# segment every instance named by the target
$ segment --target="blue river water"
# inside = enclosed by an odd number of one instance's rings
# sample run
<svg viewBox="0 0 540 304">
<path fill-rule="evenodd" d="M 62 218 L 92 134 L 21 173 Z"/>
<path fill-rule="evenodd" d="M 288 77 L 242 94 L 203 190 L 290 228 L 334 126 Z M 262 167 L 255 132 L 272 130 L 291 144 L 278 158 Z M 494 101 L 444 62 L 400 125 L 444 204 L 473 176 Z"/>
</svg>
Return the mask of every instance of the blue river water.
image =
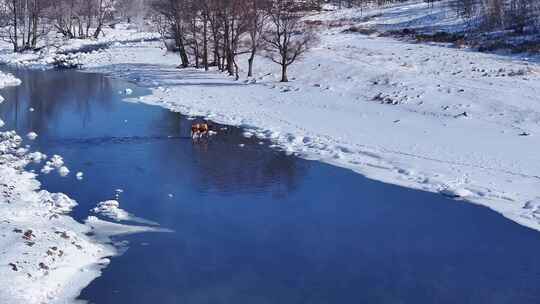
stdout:
<svg viewBox="0 0 540 304">
<path fill-rule="evenodd" d="M 34 130 L 39 136 L 31 147 L 49 155 L 61 154 L 72 173 L 64 179 L 55 173 L 38 177 L 46 190 L 66 193 L 79 202 L 72 215 L 81 222 L 98 202 L 114 198 L 116 189 L 121 189 L 120 206 L 135 215 L 155 222 L 175 232 L 124 236 L 117 240 L 129 242 L 128 250 L 121 256 L 115 257 L 100 277 L 83 290 L 79 299 L 98 304 L 149 303 L 175 304 L 358 303 L 521 303 L 540 303 L 540 233 L 520 226 L 485 208 L 441 196 L 373 181 L 347 170 L 287 155 L 269 147 L 270 143 L 243 137 L 241 129 L 230 127 L 209 140 L 195 143 L 189 137 L 191 122 L 185 116 L 157 107 L 124 101 L 123 89 L 132 88 L 135 96 L 149 94 L 146 89 L 98 74 L 63 71 L 10 70 L 24 81 L 22 86 L 1 90 L 7 101 L 0 105 L 0 116 L 8 126 L 24 134 Z M 84 171 L 85 179 L 79 182 L 73 174 Z"/>
</svg>

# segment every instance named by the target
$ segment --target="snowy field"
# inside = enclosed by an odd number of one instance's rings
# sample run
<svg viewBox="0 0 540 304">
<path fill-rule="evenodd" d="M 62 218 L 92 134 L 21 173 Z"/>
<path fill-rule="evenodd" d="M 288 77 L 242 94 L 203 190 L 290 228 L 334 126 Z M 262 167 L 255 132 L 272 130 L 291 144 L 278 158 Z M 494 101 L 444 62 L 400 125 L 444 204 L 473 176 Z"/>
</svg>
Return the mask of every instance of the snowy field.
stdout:
<svg viewBox="0 0 540 304">
<path fill-rule="evenodd" d="M 487 206 L 528 227 L 540 230 L 540 155 L 535 151 L 539 144 L 540 122 L 540 68 L 536 62 L 521 58 L 485 54 L 433 44 L 414 44 L 393 39 L 345 32 L 352 25 L 364 25 L 375 22 L 366 16 L 378 16 L 376 24 L 426 24 L 422 14 L 430 15 L 435 11 L 424 4 L 415 3 L 374 11 L 353 9 L 310 16 L 310 20 L 320 20 L 324 23 L 318 30 L 321 42 L 306 55 L 304 59 L 291 67 L 291 83 L 278 83 L 279 68 L 263 58 L 256 58 L 256 77 L 237 81 L 221 73 L 190 69 L 178 70 L 179 58 L 165 51 L 158 41 L 128 42 L 153 34 L 116 30 L 118 38 L 126 43 L 112 43 L 108 49 L 72 55 L 86 70 L 102 72 L 153 88 L 153 94 L 137 101 L 160 105 L 190 115 L 201 115 L 220 123 L 242 126 L 250 130 L 246 136 L 269 138 L 287 152 L 348 168 L 374 179 L 460 198 Z M 435 19 L 443 26 L 459 26 L 460 21 L 442 17 Z M 47 67 L 47 57 L 39 57 L 24 64 Z M 241 58 L 242 75 L 246 74 L 247 58 Z M 21 63 L 8 56 L 0 57 L 4 62 Z M 397 14 L 411 9 L 415 14 Z"/>
</svg>

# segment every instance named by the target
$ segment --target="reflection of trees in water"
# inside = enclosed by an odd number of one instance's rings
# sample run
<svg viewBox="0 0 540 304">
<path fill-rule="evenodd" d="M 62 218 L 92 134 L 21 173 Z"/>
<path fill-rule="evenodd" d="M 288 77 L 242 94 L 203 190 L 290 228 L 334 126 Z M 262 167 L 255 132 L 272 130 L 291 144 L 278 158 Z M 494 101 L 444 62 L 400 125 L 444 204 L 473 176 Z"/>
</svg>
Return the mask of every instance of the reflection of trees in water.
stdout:
<svg viewBox="0 0 540 304">
<path fill-rule="evenodd" d="M 151 133 L 162 135 L 168 135 L 176 137 L 180 136 L 185 137 L 190 136 L 189 132 L 185 133 L 191 126 L 190 122 L 178 113 L 173 112 L 166 109 L 164 109 L 160 115 L 155 115 L 155 119 L 148 124 L 152 131 Z"/>
<path fill-rule="evenodd" d="M 26 127 L 38 131 L 44 131 L 50 123 L 54 121 L 65 107 L 72 107 L 75 113 L 79 114 L 83 125 L 91 118 L 91 103 L 98 104 L 103 107 L 109 107 L 114 92 L 110 80 L 101 75 L 95 74 L 89 74 L 72 71 L 38 71 L 21 69 L 10 71 L 23 81 L 20 86 L 6 89 L 3 93 L 7 100 L 2 109 L 3 115 L 11 117 L 14 123 L 21 127 Z M 36 111 L 30 115 L 27 110 L 31 107 Z"/>
<path fill-rule="evenodd" d="M 189 170 L 195 185 L 206 191 L 216 191 L 225 193 L 272 191 L 273 195 L 277 197 L 282 197 L 295 190 L 306 173 L 309 167 L 309 163 L 290 156 L 275 152 L 264 146 L 259 146 L 256 139 L 250 140 L 243 138 L 241 129 L 230 128 L 207 140 L 201 140 L 193 144 L 189 141 L 182 141 L 182 145 L 193 145 L 191 150 L 168 149 L 163 152 L 168 154 L 165 158 L 163 163 L 167 166 L 174 166 L 181 170 L 186 168 L 186 158 L 182 157 L 181 153 L 192 153 L 193 157 L 187 157 Z M 189 135 L 192 122 L 177 114 L 165 114 L 167 119 L 173 122 L 176 127 L 168 131 L 183 137 Z M 245 148 L 238 147 L 240 143 L 247 143 Z M 179 165 L 173 165 L 176 161 Z"/>
</svg>

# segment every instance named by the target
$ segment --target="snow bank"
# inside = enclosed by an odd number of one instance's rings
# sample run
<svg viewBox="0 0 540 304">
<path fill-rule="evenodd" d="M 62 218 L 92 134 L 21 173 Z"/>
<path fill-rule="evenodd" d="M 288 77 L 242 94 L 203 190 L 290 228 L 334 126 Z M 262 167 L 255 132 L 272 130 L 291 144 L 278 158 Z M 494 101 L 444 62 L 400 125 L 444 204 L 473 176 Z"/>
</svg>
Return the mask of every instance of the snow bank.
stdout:
<svg viewBox="0 0 540 304">
<path fill-rule="evenodd" d="M 16 86 L 21 84 L 21 80 L 17 78 L 11 74 L 5 73 L 0 71 L 0 88 L 3 88 L 11 86 Z M 1 103 L 5 100 L 4 99 L 2 96 L 0 99 L 0 103 Z"/>
<path fill-rule="evenodd" d="M 22 140 L 14 131 L 0 132 L 0 233 L 0 292 L 0 303 L 50 303 L 76 297 L 81 289 L 92 279 L 99 275 L 98 269 L 81 273 L 82 269 L 91 268 L 103 257 L 111 255 L 112 251 L 90 239 L 85 235 L 90 229 L 86 226 L 78 223 L 67 215 L 77 203 L 64 194 L 52 193 L 39 189 L 40 185 L 33 174 L 21 170 L 30 162 L 42 157 L 36 153 L 30 154 L 22 153 L 20 147 Z"/>
<path fill-rule="evenodd" d="M 35 174 L 25 171 L 25 166 L 32 162 L 37 163 L 47 158 L 43 153 L 31 152 L 21 146 L 23 139 L 13 131 L 0 132 L 0 303 L 20 304 L 65 303 L 73 302 L 83 288 L 101 274 L 101 269 L 109 264 L 109 258 L 119 253 L 117 247 L 113 246 L 111 236 L 145 232 L 164 232 L 169 231 L 161 228 L 114 224 L 89 217 L 85 224 L 78 223 L 68 215 L 78 203 L 62 193 L 51 193 L 45 190 L 41 190 Z M 63 159 L 57 154 L 47 161 L 46 166 L 51 169 L 58 169 L 61 173 L 66 170 Z M 5 85 L 10 84 L 14 85 L 20 83 L 9 76 L 0 73 L 0 84 Z M 92 233 L 95 237 L 89 237 Z"/>
<path fill-rule="evenodd" d="M 34 174 L 20 170 L 30 162 L 42 156 L 36 153 L 22 155 L 18 152 L 21 139 L 13 132 L 0 132 L 0 217 L 0 298 L 0 302 L 16 304 L 65 303 L 75 299 L 83 288 L 100 275 L 101 269 L 108 264 L 108 257 L 117 254 L 117 249 L 112 246 L 111 236 L 143 232 L 163 232 L 167 230 L 150 227 L 112 224 L 89 217 L 86 224 L 79 223 L 67 215 L 78 204 L 64 194 L 40 190 L 40 185 Z M 91 233 L 99 236 L 99 243 L 95 237 L 87 237 Z"/>
<path fill-rule="evenodd" d="M 117 48 L 134 42 L 155 41 L 161 36 L 157 33 L 139 31 L 125 27 L 120 26 L 116 28 L 107 28 L 103 29 L 103 35 L 96 39 L 73 39 L 67 40 L 52 31 L 47 38 L 41 40 L 41 50 L 37 52 L 14 53 L 7 51 L 0 54 L 0 63 L 8 64 L 18 66 L 38 68 L 50 68 L 54 67 L 71 68 L 80 67 L 84 61 L 85 56 L 98 53 L 106 55 L 109 48 Z M 1 48 L 6 49 L 10 49 L 9 44 L 4 42 Z"/>
</svg>

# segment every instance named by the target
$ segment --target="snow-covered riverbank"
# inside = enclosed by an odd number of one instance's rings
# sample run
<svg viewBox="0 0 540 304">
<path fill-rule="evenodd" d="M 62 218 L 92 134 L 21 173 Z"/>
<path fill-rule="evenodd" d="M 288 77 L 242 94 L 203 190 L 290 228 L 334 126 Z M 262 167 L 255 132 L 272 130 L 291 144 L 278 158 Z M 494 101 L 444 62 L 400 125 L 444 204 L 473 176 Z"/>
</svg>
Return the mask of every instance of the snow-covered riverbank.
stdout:
<svg viewBox="0 0 540 304">
<path fill-rule="evenodd" d="M 486 206 L 525 226 L 540 230 L 540 157 L 536 151 L 540 129 L 540 70 L 537 64 L 502 56 L 478 53 L 435 45 L 412 44 L 387 38 L 341 32 L 345 29 L 338 27 L 320 31 L 321 43 L 300 62 L 291 68 L 292 81 L 286 84 L 278 83 L 278 68 L 262 58 L 257 58 L 257 77 L 236 81 L 215 71 L 207 72 L 193 69 L 177 70 L 178 58 L 163 51 L 158 43 L 140 43 L 112 48 L 100 54 L 82 54 L 85 68 L 130 80 L 153 88 L 153 95 L 138 101 L 156 104 L 190 115 L 202 115 L 220 123 L 244 126 L 260 137 L 270 138 L 283 149 L 306 158 L 315 159 L 352 169 L 371 178 L 386 182 L 463 198 Z"/>
<path fill-rule="evenodd" d="M 41 158 L 40 154 L 32 153 L 26 148 L 24 140 L 13 131 L 0 132 L 0 249 L 0 301 L 4 303 L 49 303 L 59 299 L 74 298 L 80 289 L 85 286 L 100 273 L 95 264 L 102 262 L 105 257 L 113 254 L 115 250 L 91 241 L 85 234 L 90 231 L 90 227 L 76 222 L 66 215 L 77 203 L 63 194 L 53 194 L 41 189 L 35 174 L 23 170 L 28 164 Z M 21 84 L 18 80 L 11 75 L 1 73 L 0 80 L 2 87 Z"/>
<path fill-rule="evenodd" d="M 84 62 L 85 53 L 92 54 L 101 53 L 102 50 L 112 47 L 116 47 L 135 42 L 154 41 L 159 40 L 159 34 L 150 32 L 142 32 L 135 29 L 128 25 L 122 24 L 115 27 L 117 28 L 107 28 L 103 30 L 103 36 L 98 39 L 72 39 L 68 40 L 59 35 L 52 33 L 42 42 L 42 49 L 37 52 L 28 51 L 23 53 L 13 53 L 9 43 L 0 41 L 0 63 L 8 64 L 14 66 L 46 69 L 56 67 L 54 66 L 64 67 L 81 66 Z"/>
<path fill-rule="evenodd" d="M 489 207 L 526 226 L 540 230 L 540 155 L 535 151 L 539 144 L 540 124 L 540 67 L 535 63 L 509 57 L 478 53 L 444 46 L 416 44 L 376 36 L 368 36 L 346 31 L 354 22 L 363 23 L 362 18 L 354 18 L 358 11 L 346 11 L 347 22 L 343 22 L 344 14 L 326 14 L 310 18 L 323 20 L 332 26 L 319 28 L 321 43 L 290 69 L 291 83 L 278 83 L 279 68 L 261 57 L 256 60 L 256 78 L 235 80 L 215 71 L 208 72 L 192 69 L 176 70 L 179 60 L 176 55 L 166 53 L 159 42 L 113 44 L 108 49 L 76 55 L 77 60 L 86 70 L 103 72 L 153 88 L 153 94 L 138 101 L 156 104 L 190 115 L 202 115 L 220 123 L 245 126 L 252 134 L 271 139 L 288 152 L 352 169 L 371 178 L 386 182 L 463 198 Z M 247 58 L 241 58 L 243 75 Z M 386 17 L 384 23 L 393 23 Z"/>
<path fill-rule="evenodd" d="M 111 243 L 110 237 L 116 235 L 143 232 L 166 231 L 155 227 L 147 227 L 131 226 L 109 222 L 90 216 L 83 224 L 76 221 L 68 215 L 77 204 L 74 200 L 61 193 L 51 193 L 42 189 L 35 174 L 25 169 L 31 163 L 43 163 L 48 157 L 32 150 L 30 146 L 33 136 L 26 140 L 14 132 L 5 130 L 7 126 L 0 119 L 0 303 L 26 304 L 51 303 L 66 303 L 74 301 L 84 287 L 101 274 L 101 269 L 109 263 L 108 257 L 115 255 L 118 251 Z M 51 156 L 45 165 L 49 167 L 48 172 L 55 170 L 62 175 L 62 168 L 66 168 L 61 156 Z M 0 72 L 0 89 L 21 84 L 20 80 L 11 75 Z M 125 212 L 117 206 L 110 213 Z M 102 217 L 108 217 L 108 214 L 95 213 Z M 11 102 L 0 97 L 0 102 Z M 118 221 L 125 219 L 114 219 Z"/>
</svg>

